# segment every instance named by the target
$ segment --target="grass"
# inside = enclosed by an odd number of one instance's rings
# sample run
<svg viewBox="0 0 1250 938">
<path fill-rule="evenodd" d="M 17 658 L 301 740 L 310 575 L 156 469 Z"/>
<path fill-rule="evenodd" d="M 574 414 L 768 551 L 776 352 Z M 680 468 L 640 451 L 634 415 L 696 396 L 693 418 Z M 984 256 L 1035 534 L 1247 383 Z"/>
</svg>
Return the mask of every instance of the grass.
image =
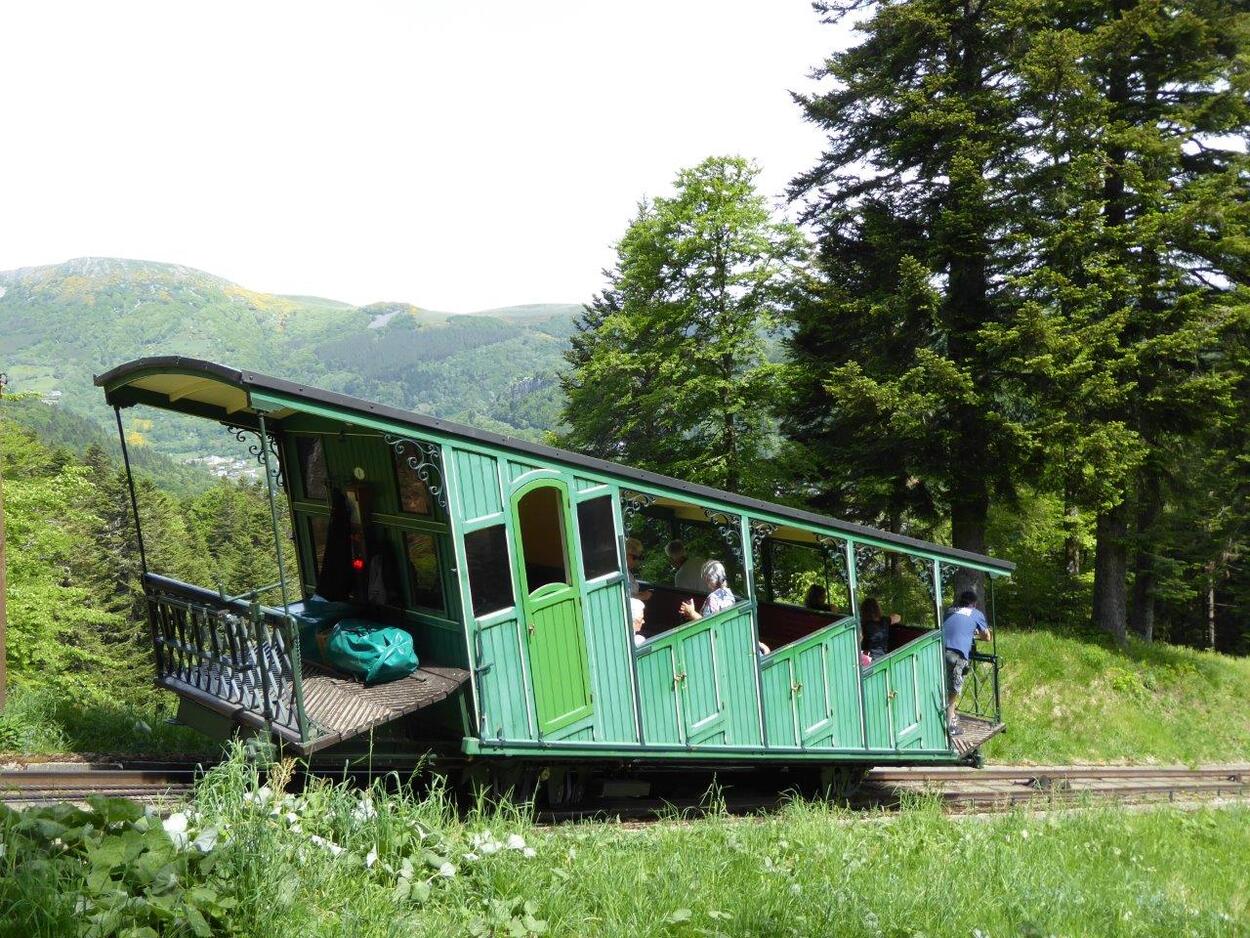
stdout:
<svg viewBox="0 0 1250 938">
<path fill-rule="evenodd" d="M 1122 650 L 1100 634 L 1066 635 L 1049 631 L 1015 631 L 999 631 L 1003 712 L 1009 730 L 986 746 L 987 760 L 1000 763 L 1061 764 L 1075 762 L 1195 763 L 1250 760 L 1250 726 L 1245 702 L 1250 699 L 1250 659 L 1131 639 Z M 122 700 L 99 693 L 88 699 L 59 695 L 50 687 L 15 687 L 0 719 L 0 754 L 114 753 L 119 754 L 216 753 L 218 744 L 188 729 L 167 724 L 177 705 L 172 693 L 143 689 Z"/>
<path fill-rule="evenodd" d="M 552 935 L 905 936 L 1091 935 L 1117 936 L 1250 935 L 1250 837 L 1250 808 L 1132 811 L 1093 808 L 1041 817 L 1021 812 L 981 819 L 951 819 L 931 803 L 918 802 L 895 817 L 855 817 L 824 805 L 801 802 L 764 819 L 710 818 L 631 830 L 599 822 L 536 830 L 516 808 L 459 819 L 439 790 L 423 799 L 321 783 L 296 799 L 260 787 L 254 772 L 237 757 L 209 774 L 185 815 L 187 839 L 211 833 L 210 861 L 180 866 L 186 881 L 176 882 L 115 850 L 89 862 L 53 845 L 40 856 L 0 818 L 0 935 L 59 936 L 86 932 L 100 893 L 124 883 L 149 883 L 175 917 L 163 922 L 162 935 L 192 934 L 181 910 L 196 903 L 217 910 L 210 934 L 248 936 Z M 141 901 L 112 895 L 118 934 Z M 88 875 L 104 866 L 112 875 Z"/>
<path fill-rule="evenodd" d="M 204 754 L 220 750 L 219 744 L 185 727 L 171 725 L 167 722 L 176 712 L 176 698 L 170 693 L 147 690 L 122 697 L 108 697 L 102 693 L 85 699 L 60 693 L 50 687 L 27 687 L 18 685 L 11 688 L 4 710 L 0 712 L 0 757 L 15 755 L 29 756 L 96 753 L 141 755 Z"/>
<path fill-rule="evenodd" d="M 1003 715 L 1009 730 L 987 746 L 986 755 L 990 761 L 1047 763 L 1092 762 L 1194 763 L 1250 760 L 1250 723 L 1245 706 L 1250 697 L 1250 659 L 1133 639 L 1121 650 L 1103 635 L 1066 636 L 1048 631 L 1015 632 L 1004 629 L 999 634 Z"/>
</svg>

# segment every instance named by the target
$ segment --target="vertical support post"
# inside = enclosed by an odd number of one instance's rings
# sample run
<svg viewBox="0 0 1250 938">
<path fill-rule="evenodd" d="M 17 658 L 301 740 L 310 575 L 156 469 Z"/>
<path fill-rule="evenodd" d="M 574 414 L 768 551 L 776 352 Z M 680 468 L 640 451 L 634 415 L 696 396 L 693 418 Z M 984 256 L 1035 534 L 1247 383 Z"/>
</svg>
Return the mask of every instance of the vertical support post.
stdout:
<svg viewBox="0 0 1250 938">
<path fill-rule="evenodd" d="M 265 626 L 258 599 L 253 599 L 250 604 L 250 615 L 253 627 L 252 631 L 256 645 L 255 663 L 260 673 L 262 692 L 262 711 L 267 724 L 273 725 L 273 712 L 270 702 L 271 692 L 270 675 L 267 657 L 264 650 L 265 640 Z"/>
<path fill-rule="evenodd" d="M 275 476 L 274 468 L 271 464 L 270 441 L 264 412 L 258 412 L 259 432 L 259 442 L 265 473 L 267 491 L 283 607 L 285 632 L 282 636 L 291 665 L 293 698 L 301 742 L 309 742 L 307 722 L 302 691 L 302 654 L 298 629 L 294 627 L 289 610 L 290 601 L 285 569 L 283 546 L 278 514 L 274 480 Z M 261 620 L 258 615 L 258 635 L 261 629 Z M 266 697 L 266 710 L 268 710 L 268 701 Z"/>
<path fill-rule="evenodd" d="M 944 639 L 939 639 L 940 655 L 941 710 L 943 726 L 950 746 L 952 740 L 947 713 L 950 691 L 945 660 L 945 648 Z M 943 627 L 942 607 L 943 598 L 942 589 L 941 561 L 936 559 L 932 563 L 932 584 L 934 607 L 938 631 Z M 973 673 L 975 681 L 975 667 Z"/>
<path fill-rule="evenodd" d="M 941 628 L 943 622 L 942 607 L 943 601 L 941 569 L 941 562 L 937 560 L 932 560 L 931 587 L 934 605 L 936 627 Z"/>
<path fill-rule="evenodd" d="M 764 718 L 762 692 L 762 671 L 759 650 L 759 605 L 754 582 L 754 546 L 749 518 L 744 514 L 739 514 L 739 535 L 742 547 L 743 569 L 748 599 L 751 603 L 750 617 L 752 646 L 750 650 L 754 664 L 756 708 L 761 742 L 764 746 L 768 745 L 766 722 Z"/>
<path fill-rule="evenodd" d="M 989 623 L 991 634 L 991 653 L 993 657 L 993 675 L 994 715 L 995 723 L 1001 722 L 1001 712 L 998 670 L 999 666 L 997 652 L 997 626 L 994 582 L 995 578 L 992 574 L 987 574 L 989 586 Z"/>
<path fill-rule="evenodd" d="M 845 560 L 850 607 L 850 613 L 858 622 L 859 616 L 859 611 L 857 595 L 857 583 L 856 556 L 854 543 L 848 539 L 844 543 Z"/>
<path fill-rule="evenodd" d="M 136 493 L 124 430 L 121 416 L 120 407 L 115 405 L 114 410 L 127 481 L 142 569 L 144 576 L 148 573 L 145 546 L 142 533 Z"/>
</svg>

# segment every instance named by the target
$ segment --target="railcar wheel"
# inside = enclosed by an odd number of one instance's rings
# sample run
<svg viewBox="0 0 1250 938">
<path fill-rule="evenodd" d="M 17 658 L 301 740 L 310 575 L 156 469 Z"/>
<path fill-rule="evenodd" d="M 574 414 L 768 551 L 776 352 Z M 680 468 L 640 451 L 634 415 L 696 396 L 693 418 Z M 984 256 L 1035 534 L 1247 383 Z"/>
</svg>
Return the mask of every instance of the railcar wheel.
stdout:
<svg viewBox="0 0 1250 938">
<path fill-rule="evenodd" d="M 854 764 L 824 765 L 805 774 L 803 794 L 812 799 L 840 803 L 848 801 L 857 794 L 867 773 L 868 766 Z"/>
</svg>

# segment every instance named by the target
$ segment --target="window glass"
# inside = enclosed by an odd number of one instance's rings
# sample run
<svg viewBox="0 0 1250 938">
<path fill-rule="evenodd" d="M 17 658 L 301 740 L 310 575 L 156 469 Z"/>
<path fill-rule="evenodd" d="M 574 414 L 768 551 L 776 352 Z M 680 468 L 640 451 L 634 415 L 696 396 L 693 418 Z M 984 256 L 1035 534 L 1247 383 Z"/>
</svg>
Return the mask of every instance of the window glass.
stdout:
<svg viewBox="0 0 1250 938">
<path fill-rule="evenodd" d="M 309 515 L 306 521 L 308 535 L 313 557 L 314 564 L 309 577 L 309 581 L 314 584 L 320 576 L 324 561 L 329 524 L 329 518 L 319 515 Z"/>
<path fill-rule="evenodd" d="M 568 567 L 561 490 L 552 486 L 541 486 L 525 494 L 516 505 L 525 567 L 525 585 L 530 594 L 547 583 L 571 583 Z"/>
<path fill-rule="evenodd" d="M 304 498 L 323 501 L 328 495 L 328 474 L 322 438 L 318 436 L 298 436 L 296 443 Z"/>
<path fill-rule="evenodd" d="M 474 617 L 480 617 L 513 606 L 514 602 L 505 528 L 501 523 L 465 535 L 465 547 Z"/>
<path fill-rule="evenodd" d="M 403 536 L 410 585 L 414 604 L 439 611 L 443 609 L 442 585 L 435 536 L 412 532 L 405 532 Z"/>
<path fill-rule="evenodd" d="M 410 457 L 420 462 L 420 455 L 411 445 L 403 445 L 402 453 L 392 449 L 392 456 L 396 470 L 398 487 L 400 498 L 400 507 L 403 512 L 428 516 L 432 514 L 432 500 L 428 485 L 418 475 L 417 471 L 409 462 Z"/>
<path fill-rule="evenodd" d="M 588 580 L 618 571 L 619 565 L 614 526 L 612 496 L 602 496 L 580 503 L 577 509 L 580 542 L 585 576 Z"/>
</svg>

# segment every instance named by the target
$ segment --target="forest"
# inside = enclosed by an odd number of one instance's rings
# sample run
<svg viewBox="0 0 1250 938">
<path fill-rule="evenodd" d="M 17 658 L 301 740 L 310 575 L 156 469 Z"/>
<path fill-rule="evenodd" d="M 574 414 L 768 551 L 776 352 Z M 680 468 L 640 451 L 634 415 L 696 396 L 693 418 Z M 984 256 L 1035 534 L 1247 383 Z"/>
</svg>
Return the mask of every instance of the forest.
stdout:
<svg viewBox="0 0 1250 938">
<path fill-rule="evenodd" d="M 1018 0 L 865 2 L 815 3 L 826 23 L 854 19 L 859 39 L 814 68 L 818 91 L 794 94 L 796 108 L 827 138 L 822 155 L 787 191 L 798 225 L 771 211 L 752 161 L 719 155 L 678 173 L 672 193 L 642 202 L 620 241 L 606 284 L 578 321 L 562 383 L 566 399 L 558 440 L 572 449 L 1015 560 L 1021 568 L 1006 600 L 1009 622 L 1101 629 L 1122 643 L 1128 634 L 1245 654 L 1250 648 L 1250 455 L 1250 159 L 1250 19 L 1241 4 L 1212 0 L 1175 5 L 1148 0 L 1047 4 Z"/>
</svg>

